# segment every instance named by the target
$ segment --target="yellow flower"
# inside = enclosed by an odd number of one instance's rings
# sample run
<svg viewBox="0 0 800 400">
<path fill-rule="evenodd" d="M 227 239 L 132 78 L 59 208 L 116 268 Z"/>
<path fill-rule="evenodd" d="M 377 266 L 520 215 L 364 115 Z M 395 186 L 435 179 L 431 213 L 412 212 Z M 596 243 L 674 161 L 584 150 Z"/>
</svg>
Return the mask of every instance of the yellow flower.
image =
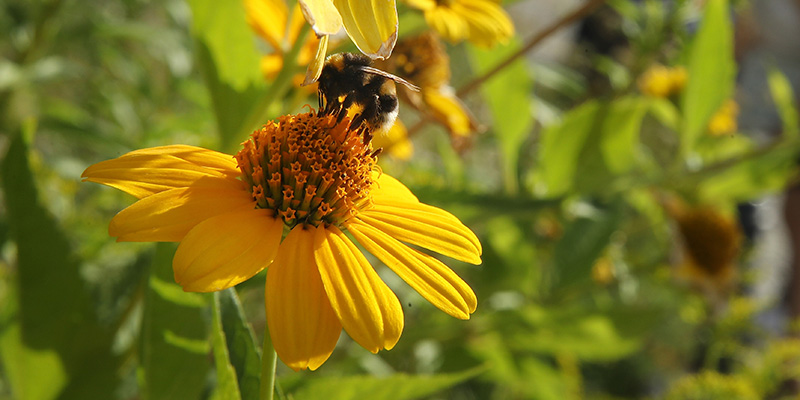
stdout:
<svg viewBox="0 0 800 400">
<path fill-rule="evenodd" d="M 328 37 L 337 33 L 344 27 L 348 35 L 361 52 L 374 59 L 387 59 L 391 54 L 397 39 L 398 29 L 398 18 L 395 0 L 387 0 L 380 2 L 357 0 L 297 0 L 300 6 L 304 16 L 316 34 L 321 40 L 315 56 L 307 71 L 304 85 L 312 83 L 318 79 L 326 57 Z"/>
<path fill-rule="evenodd" d="M 715 114 L 714 114 L 709 122 L 708 129 L 708 133 L 712 136 L 720 136 L 732 134 L 738 130 L 737 119 L 739 112 L 739 107 L 735 100 L 731 99 L 727 99 L 723 104 Z"/>
<path fill-rule="evenodd" d="M 399 181 L 378 171 L 369 133 L 364 127 L 350 127 L 350 117 L 312 113 L 284 116 L 254 132 L 236 157 L 192 146 L 176 145 L 139 150 L 91 166 L 81 175 L 86 180 L 111 186 L 132 194 L 139 200 L 113 217 L 108 232 L 119 241 L 180 241 L 173 262 L 175 279 L 186 291 L 209 292 L 231 287 L 267 268 L 265 305 L 269 332 L 279 357 L 294 370 L 319 368 L 331 354 L 343 328 L 352 339 L 371 352 L 394 347 L 403 330 L 403 313 L 400 303 L 345 232 L 386 265 L 434 305 L 455 318 L 468 319 L 478 303 L 472 289 L 441 261 L 406 244 L 427 249 L 464 262 L 479 264 L 482 250 L 478 238 L 451 213 L 422 203 Z"/>
<path fill-rule="evenodd" d="M 482 47 L 489 47 L 497 43 L 505 43 L 514 33 L 514 27 L 507 14 L 497 2 L 492 0 L 406 0 L 409 5 L 423 11 L 427 24 L 446 39 L 455 43 L 465 40 Z"/>
<path fill-rule="evenodd" d="M 684 66 L 667 67 L 656 63 L 643 73 L 638 80 L 638 85 L 642 93 L 649 96 L 665 98 L 669 97 L 682 91 L 685 86 L 688 79 L 688 73 Z"/>
<path fill-rule="evenodd" d="M 400 160 L 406 161 L 410 159 L 413 154 L 413 144 L 409 138 L 405 125 L 398 119 L 397 119 L 392 127 L 386 132 L 373 138 L 373 144 L 375 148 L 380 148 L 389 155 Z"/>
<path fill-rule="evenodd" d="M 285 0 L 244 0 L 247 21 L 254 31 L 272 47 L 273 52 L 262 57 L 261 66 L 262 74 L 269 80 L 273 80 L 282 69 L 284 60 L 286 54 L 297 40 L 305 23 L 304 18 L 299 5 L 295 5 L 290 14 L 289 9 L 286 4 Z M 302 45 L 296 63 L 302 66 L 308 65 L 314 56 L 318 45 L 319 40 L 309 36 Z M 293 78 L 294 86 L 299 86 L 303 80 L 303 74 L 296 74 Z"/>
</svg>

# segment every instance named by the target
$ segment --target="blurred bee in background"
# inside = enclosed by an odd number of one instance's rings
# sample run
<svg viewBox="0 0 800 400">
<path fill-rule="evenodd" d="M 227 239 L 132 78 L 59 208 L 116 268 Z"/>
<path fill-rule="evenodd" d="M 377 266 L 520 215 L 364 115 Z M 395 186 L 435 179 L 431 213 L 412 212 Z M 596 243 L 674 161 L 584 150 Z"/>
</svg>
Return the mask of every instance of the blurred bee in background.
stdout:
<svg viewBox="0 0 800 400">
<path fill-rule="evenodd" d="M 400 83 L 415 91 L 420 89 L 404 79 L 373 67 L 371 59 L 363 54 L 345 53 L 332 54 L 327 58 L 323 67 L 318 81 L 319 103 L 319 109 L 321 113 L 326 114 L 337 115 L 340 120 L 346 115 L 350 114 L 353 119 L 351 123 L 355 126 L 365 124 L 372 136 L 387 132 L 394 123 L 398 113 L 398 101 L 395 83 Z"/>
</svg>

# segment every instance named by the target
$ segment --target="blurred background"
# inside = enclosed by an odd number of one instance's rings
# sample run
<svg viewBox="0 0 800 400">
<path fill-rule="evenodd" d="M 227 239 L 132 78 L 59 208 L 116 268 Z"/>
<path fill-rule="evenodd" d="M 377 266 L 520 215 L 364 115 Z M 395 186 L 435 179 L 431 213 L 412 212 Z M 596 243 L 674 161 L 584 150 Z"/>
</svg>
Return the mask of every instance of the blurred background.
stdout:
<svg viewBox="0 0 800 400">
<path fill-rule="evenodd" d="M 404 305 L 406 330 L 394 350 L 371 354 L 343 335 L 330 360 L 317 371 L 296 373 L 278 363 L 278 394 L 283 399 L 662 399 L 782 399 L 800 396 L 800 198 L 797 182 L 800 126 L 796 95 L 800 90 L 800 0 L 587 0 L 456 0 L 441 2 L 399 1 L 399 40 L 392 57 L 377 65 L 424 88 L 419 94 L 400 88 L 400 123 L 380 140 L 382 169 L 410 187 L 421 200 L 452 212 L 479 235 L 484 250 L 482 266 L 445 261 L 475 289 L 480 305 L 469 321 L 455 320 L 430 305 L 375 259 L 370 260 Z M 139 148 L 181 143 L 233 153 L 259 123 L 317 106 L 316 89 L 298 86 L 317 43 L 290 0 L 215 1 L 211 0 L 0 0 L 0 399 L 163 399 L 254 398 L 258 388 L 258 345 L 264 330 L 264 274 L 217 295 L 185 293 L 172 280 L 173 243 L 117 243 L 106 234 L 110 217 L 135 201 L 130 195 L 79 180 L 85 167 Z M 466 21 L 471 33 L 460 37 L 432 23 L 436 7 L 455 9 L 447 21 Z M 357 51 L 344 34 L 332 38 L 330 52 Z"/>
</svg>

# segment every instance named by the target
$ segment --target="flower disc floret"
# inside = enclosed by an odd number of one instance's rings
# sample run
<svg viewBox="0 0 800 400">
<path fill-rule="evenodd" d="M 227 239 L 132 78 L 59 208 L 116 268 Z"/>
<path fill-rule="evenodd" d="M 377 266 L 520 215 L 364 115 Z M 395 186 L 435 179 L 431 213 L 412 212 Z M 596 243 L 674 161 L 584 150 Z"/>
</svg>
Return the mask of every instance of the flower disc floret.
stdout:
<svg viewBox="0 0 800 400">
<path fill-rule="evenodd" d="M 340 226 L 346 221 L 371 205 L 370 190 L 373 186 L 372 173 L 376 166 L 376 158 L 371 146 L 368 133 L 363 129 L 351 129 L 350 119 L 346 117 L 338 121 L 336 116 L 310 112 L 305 114 L 284 116 L 276 122 L 271 122 L 254 132 L 236 157 L 243 180 L 247 185 L 257 208 L 272 210 L 274 215 L 281 218 L 286 226 L 291 228 L 299 224 L 308 224 L 315 227 L 321 224 Z"/>
</svg>

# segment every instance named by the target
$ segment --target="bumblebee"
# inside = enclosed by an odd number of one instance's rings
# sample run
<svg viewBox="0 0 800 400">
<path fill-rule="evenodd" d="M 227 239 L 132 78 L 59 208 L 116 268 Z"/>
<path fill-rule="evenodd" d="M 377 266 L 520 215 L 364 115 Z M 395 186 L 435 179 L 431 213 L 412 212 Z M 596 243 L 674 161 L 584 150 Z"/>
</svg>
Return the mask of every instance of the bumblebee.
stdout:
<svg viewBox="0 0 800 400">
<path fill-rule="evenodd" d="M 337 115 L 340 120 L 349 113 L 353 116 L 352 124 L 357 127 L 363 123 L 372 135 L 386 132 L 393 125 L 398 113 L 398 101 L 395 82 L 405 85 L 413 90 L 418 91 L 418 87 L 399 77 L 373 67 L 371 59 L 365 55 L 350 53 L 338 53 L 327 57 L 318 80 L 319 104 L 320 113 Z"/>
</svg>

